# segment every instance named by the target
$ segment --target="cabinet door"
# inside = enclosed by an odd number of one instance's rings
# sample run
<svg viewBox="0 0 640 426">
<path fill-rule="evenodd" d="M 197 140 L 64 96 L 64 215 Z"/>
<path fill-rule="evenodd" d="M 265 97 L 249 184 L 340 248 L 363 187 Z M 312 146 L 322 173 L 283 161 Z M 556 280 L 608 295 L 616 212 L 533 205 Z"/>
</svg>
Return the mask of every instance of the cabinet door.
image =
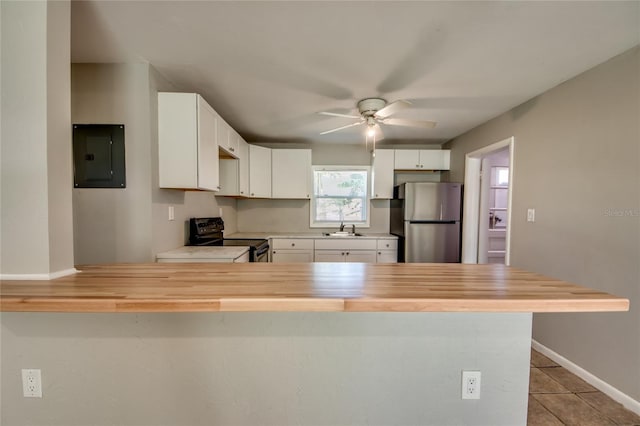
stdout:
<svg viewBox="0 0 640 426">
<path fill-rule="evenodd" d="M 377 263 L 397 263 L 397 251 L 395 250 L 381 250 L 377 252 L 377 260 L 376 258 Z"/>
<path fill-rule="evenodd" d="M 372 199 L 393 199 L 394 170 L 394 150 L 386 149 L 376 150 L 373 164 L 372 187 Z"/>
<path fill-rule="evenodd" d="M 239 195 L 242 196 L 248 196 L 249 192 L 249 145 L 241 138 L 239 139 L 238 154 L 238 162 L 239 160 L 238 169 L 239 167 L 238 177 L 239 185 L 238 183 Z"/>
<path fill-rule="evenodd" d="M 420 169 L 420 165 L 419 150 L 395 150 L 395 160 L 394 158 L 395 169 L 404 170 L 416 170 Z"/>
<path fill-rule="evenodd" d="M 272 149 L 272 198 L 293 199 L 310 199 L 310 194 L 311 150 L 307 149 Z"/>
<path fill-rule="evenodd" d="M 239 160 L 229 159 L 220 159 L 219 164 L 220 189 L 216 195 L 227 196 L 236 196 L 240 195 L 239 192 L 238 182 L 239 178 Z"/>
<path fill-rule="evenodd" d="M 159 187 L 164 188 L 181 188 L 196 189 L 198 184 L 197 161 L 198 156 L 197 141 L 198 136 L 197 119 L 197 95 L 193 93 L 158 93 L 158 134 L 159 156 Z"/>
<path fill-rule="evenodd" d="M 347 251 L 345 254 L 345 261 L 351 263 L 355 262 L 366 263 L 376 263 L 376 250 L 364 250 L 362 251 Z"/>
<path fill-rule="evenodd" d="M 263 198 L 271 198 L 271 149 L 253 145 L 249 145 L 249 185 L 250 197 Z"/>
<path fill-rule="evenodd" d="M 420 163 L 421 169 L 430 170 L 450 170 L 450 150 L 420 150 Z"/>
<path fill-rule="evenodd" d="M 219 190 L 219 159 L 218 148 L 216 140 L 216 115 L 214 111 L 204 100 L 201 96 L 197 96 L 198 108 L 198 158 L 197 162 L 198 184 L 198 188 L 215 191 Z"/>
<path fill-rule="evenodd" d="M 315 262 L 344 262 L 345 255 L 345 251 L 335 250 L 315 250 Z"/>
<path fill-rule="evenodd" d="M 229 138 L 228 149 L 230 152 L 232 156 L 237 157 L 238 152 L 240 135 L 232 128 L 230 128 L 230 134 Z"/>
<path fill-rule="evenodd" d="M 309 250 L 272 250 L 272 263 L 310 263 L 314 261 L 313 251 Z"/>
<path fill-rule="evenodd" d="M 218 116 L 218 125 L 216 131 L 216 137 L 219 147 L 228 152 L 229 150 L 229 140 L 231 128 L 222 118 Z"/>
</svg>

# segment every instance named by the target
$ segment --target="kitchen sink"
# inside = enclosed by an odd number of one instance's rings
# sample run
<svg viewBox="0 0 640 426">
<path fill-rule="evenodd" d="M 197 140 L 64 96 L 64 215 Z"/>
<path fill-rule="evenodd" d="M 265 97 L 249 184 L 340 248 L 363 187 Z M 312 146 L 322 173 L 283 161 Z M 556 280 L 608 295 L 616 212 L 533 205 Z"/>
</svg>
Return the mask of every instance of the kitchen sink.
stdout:
<svg viewBox="0 0 640 426">
<path fill-rule="evenodd" d="M 338 237 L 358 237 L 363 236 L 363 234 L 357 233 L 345 232 L 341 232 L 337 232 L 327 233 L 323 233 L 323 236 Z"/>
</svg>

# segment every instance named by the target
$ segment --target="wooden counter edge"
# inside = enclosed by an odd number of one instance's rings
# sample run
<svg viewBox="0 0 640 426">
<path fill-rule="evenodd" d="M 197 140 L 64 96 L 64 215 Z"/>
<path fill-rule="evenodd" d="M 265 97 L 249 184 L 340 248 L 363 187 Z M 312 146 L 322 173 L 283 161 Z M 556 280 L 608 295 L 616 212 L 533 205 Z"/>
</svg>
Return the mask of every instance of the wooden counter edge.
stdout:
<svg viewBox="0 0 640 426">
<path fill-rule="evenodd" d="M 612 297 L 611 298 L 595 299 L 513 299 L 506 300 L 502 299 L 397 299 L 392 298 L 350 299 L 345 300 L 345 312 L 518 312 L 547 313 L 590 312 L 624 312 L 629 310 L 629 300 L 624 298 Z"/>
<path fill-rule="evenodd" d="M 27 297 L 3 297 L 0 301 L 0 312 L 50 312 L 85 313 L 168 312 L 216 312 L 220 310 L 220 301 L 216 299 L 178 299 L 174 300 L 152 299 L 102 299 L 80 298 L 49 298 Z"/>
<path fill-rule="evenodd" d="M 364 299 L 246 297 L 211 299 L 111 299 L 71 298 L 1 297 L 0 311 L 7 312 L 76 312 L 80 313 L 173 312 L 357 312 L 532 312 L 536 313 L 551 312 L 623 312 L 629 310 L 629 300 L 622 298 L 564 299 L 437 299 L 412 299 L 376 298 Z"/>
</svg>

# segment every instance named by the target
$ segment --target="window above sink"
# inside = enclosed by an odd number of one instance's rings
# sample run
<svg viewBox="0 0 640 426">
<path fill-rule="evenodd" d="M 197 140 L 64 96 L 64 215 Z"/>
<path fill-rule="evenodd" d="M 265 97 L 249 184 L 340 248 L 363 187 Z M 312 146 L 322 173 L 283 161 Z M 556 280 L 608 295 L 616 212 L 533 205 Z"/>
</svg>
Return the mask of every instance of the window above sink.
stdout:
<svg viewBox="0 0 640 426">
<path fill-rule="evenodd" d="M 337 227 L 343 223 L 348 226 L 353 225 L 364 227 L 369 227 L 369 203 L 370 195 L 368 189 L 370 185 L 370 167 L 366 166 L 313 166 L 313 191 L 311 199 L 310 222 L 310 227 Z M 343 236 L 335 234 L 329 236 Z"/>
</svg>

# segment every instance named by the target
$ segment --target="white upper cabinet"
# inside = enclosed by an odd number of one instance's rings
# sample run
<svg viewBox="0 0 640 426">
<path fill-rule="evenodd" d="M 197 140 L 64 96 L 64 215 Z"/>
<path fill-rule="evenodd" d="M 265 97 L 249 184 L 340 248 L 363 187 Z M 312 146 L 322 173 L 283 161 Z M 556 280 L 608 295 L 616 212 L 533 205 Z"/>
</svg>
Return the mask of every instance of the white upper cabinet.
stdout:
<svg viewBox="0 0 640 426">
<path fill-rule="evenodd" d="M 311 149 L 274 149 L 271 151 L 272 159 L 272 198 L 277 199 L 310 199 L 310 181 L 312 162 Z"/>
<path fill-rule="evenodd" d="M 238 150 L 239 172 L 238 181 L 239 179 L 238 187 L 240 196 L 248 196 L 249 192 L 249 144 L 240 137 L 238 141 Z"/>
<path fill-rule="evenodd" d="M 160 92 L 158 96 L 159 179 L 159 187 L 164 188 L 194 189 L 219 191 L 219 158 L 217 140 L 217 116 L 215 112 L 200 95 L 193 93 L 168 93 Z"/>
<path fill-rule="evenodd" d="M 254 145 L 249 145 L 249 196 L 257 198 L 271 198 L 271 191 L 272 187 L 271 182 L 272 165 L 271 162 L 271 149 Z"/>
<path fill-rule="evenodd" d="M 371 197 L 373 199 L 393 199 L 394 171 L 394 150 L 388 149 L 375 150 L 375 156 L 373 160 L 372 188 Z"/>
<path fill-rule="evenodd" d="M 217 195 L 244 197 L 249 197 L 249 145 L 239 136 L 237 154 L 238 159 L 226 158 L 220 160 L 220 190 Z"/>
<path fill-rule="evenodd" d="M 395 150 L 395 170 L 450 170 L 450 150 Z"/>
<path fill-rule="evenodd" d="M 217 137 L 218 145 L 221 150 L 223 150 L 225 156 L 234 158 L 238 158 L 238 141 L 240 137 L 237 132 L 226 123 L 222 118 L 218 116 Z"/>
</svg>

